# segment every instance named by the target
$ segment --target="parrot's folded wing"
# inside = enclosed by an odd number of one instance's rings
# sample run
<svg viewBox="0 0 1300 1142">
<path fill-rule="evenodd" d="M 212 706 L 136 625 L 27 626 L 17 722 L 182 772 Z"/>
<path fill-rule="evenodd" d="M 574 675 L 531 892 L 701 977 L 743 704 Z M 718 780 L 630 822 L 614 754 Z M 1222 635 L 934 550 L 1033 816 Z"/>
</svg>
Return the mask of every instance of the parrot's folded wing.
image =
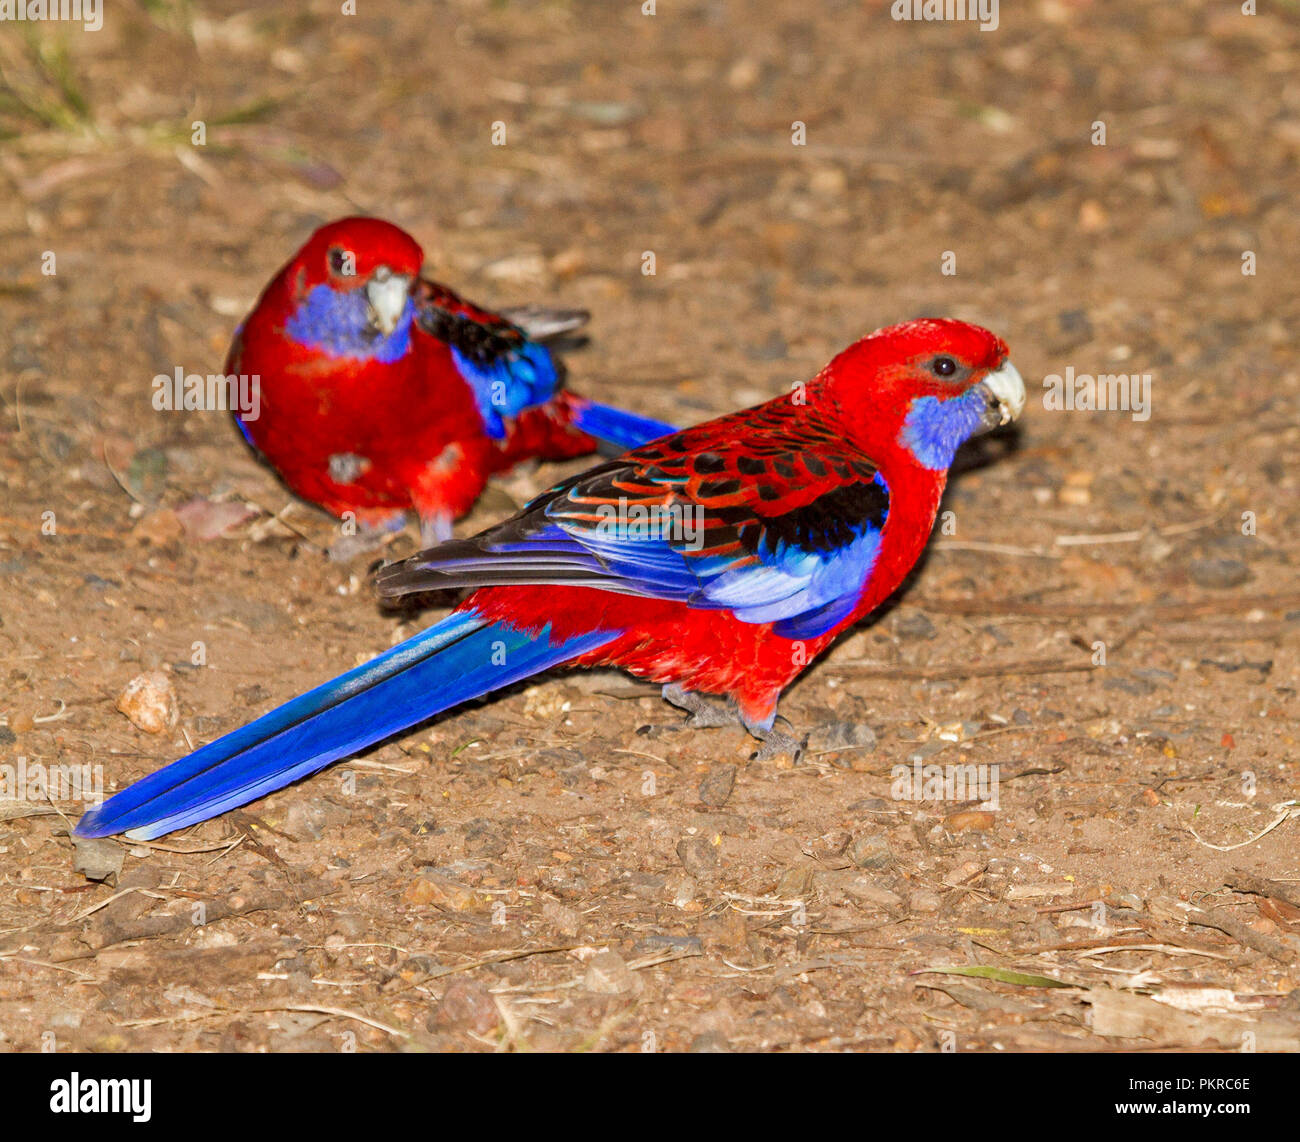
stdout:
<svg viewBox="0 0 1300 1142">
<path fill-rule="evenodd" d="M 888 487 L 870 462 L 836 443 L 830 434 L 814 433 L 807 450 L 753 448 L 754 441 L 726 446 L 693 429 L 659 440 L 562 483 L 533 502 L 523 514 L 474 538 L 450 542 L 380 570 L 375 583 L 384 597 L 451 587 L 523 584 L 581 585 L 619 593 L 678 601 L 697 608 L 730 610 L 743 622 L 776 624 L 776 632 L 790 638 L 812 637 L 831 628 L 851 611 L 874 564 L 889 507 Z"/>
</svg>

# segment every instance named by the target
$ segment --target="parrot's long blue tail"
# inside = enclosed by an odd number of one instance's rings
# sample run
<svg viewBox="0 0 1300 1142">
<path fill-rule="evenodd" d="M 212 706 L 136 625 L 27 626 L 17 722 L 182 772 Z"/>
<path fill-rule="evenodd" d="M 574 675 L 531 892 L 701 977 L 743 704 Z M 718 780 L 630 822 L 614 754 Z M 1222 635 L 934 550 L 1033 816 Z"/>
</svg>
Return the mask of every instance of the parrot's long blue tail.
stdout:
<svg viewBox="0 0 1300 1142">
<path fill-rule="evenodd" d="M 552 644 L 548 627 L 535 636 L 487 621 L 473 611 L 457 611 L 420 634 L 139 781 L 83 816 L 74 833 L 82 837 L 99 837 L 125 832 L 132 838 L 148 840 L 204 820 L 263 796 L 454 706 L 570 660 L 611 641 L 618 633 L 607 631 L 577 636 Z"/>
<path fill-rule="evenodd" d="M 601 453 L 617 455 L 679 430 L 673 425 L 589 400 L 569 393 L 566 400 L 573 411 L 571 424 L 594 438 L 602 445 Z"/>
</svg>

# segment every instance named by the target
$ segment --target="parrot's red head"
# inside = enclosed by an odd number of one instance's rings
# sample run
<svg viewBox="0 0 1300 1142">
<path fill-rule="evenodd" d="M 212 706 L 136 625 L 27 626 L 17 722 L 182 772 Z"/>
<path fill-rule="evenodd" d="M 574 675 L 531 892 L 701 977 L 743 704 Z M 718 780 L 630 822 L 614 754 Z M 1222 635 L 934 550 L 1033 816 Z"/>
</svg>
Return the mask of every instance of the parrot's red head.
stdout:
<svg viewBox="0 0 1300 1142">
<path fill-rule="evenodd" d="M 423 260 L 422 249 L 412 237 L 396 226 L 378 219 L 355 216 L 337 220 L 318 229 L 279 274 L 258 307 L 296 343 L 330 356 L 390 362 L 405 355 L 410 346 L 410 330 L 415 312 L 414 296 Z"/>
<path fill-rule="evenodd" d="M 423 265 L 423 252 L 418 243 L 402 229 L 381 219 L 353 216 L 329 223 L 315 231 L 293 259 L 292 267 L 302 275 L 301 282 L 308 289 L 320 284 L 327 284 L 336 289 L 351 289 L 370 280 L 378 271 L 414 280 Z"/>
<path fill-rule="evenodd" d="M 1017 418 L 1023 410 L 1027 398 L 1022 378 L 1009 360 L 1006 343 L 986 329 L 954 319 L 925 318 L 881 329 L 844 350 L 826 367 L 820 379 L 826 393 L 834 401 L 850 435 L 868 452 L 900 445 L 924 467 L 934 470 L 949 468 L 957 447 L 971 436 Z"/>
</svg>

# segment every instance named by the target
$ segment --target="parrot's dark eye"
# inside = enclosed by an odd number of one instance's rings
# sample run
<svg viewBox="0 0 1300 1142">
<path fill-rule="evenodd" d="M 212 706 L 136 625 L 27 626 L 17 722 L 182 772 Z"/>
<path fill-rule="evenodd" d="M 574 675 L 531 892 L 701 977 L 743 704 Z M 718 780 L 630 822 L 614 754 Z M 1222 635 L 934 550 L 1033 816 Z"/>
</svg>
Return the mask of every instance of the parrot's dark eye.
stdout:
<svg viewBox="0 0 1300 1142">
<path fill-rule="evenodd" d="M 934 375 L 945 378 L 951 377 L 957 373 L 958 369 L 958 364 L 954 359 L 948 356 L 939 356 L 933 362 L 931 367 Z"/>
<path fill-rule="evenodd" d="M 328 261 L 331 272 L 340 276 L 355 276 L 355 256 L 340 247 L 332 247 L 328 252 Z"/>
</svg>

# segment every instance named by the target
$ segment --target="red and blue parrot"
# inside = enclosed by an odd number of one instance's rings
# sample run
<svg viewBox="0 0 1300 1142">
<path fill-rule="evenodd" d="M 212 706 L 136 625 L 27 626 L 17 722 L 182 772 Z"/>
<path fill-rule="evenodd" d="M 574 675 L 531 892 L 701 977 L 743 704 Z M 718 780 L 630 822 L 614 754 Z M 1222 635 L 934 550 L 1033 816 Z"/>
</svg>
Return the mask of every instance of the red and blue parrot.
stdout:
<svg viewBox="0 0 1300 1142">
<path fill-rule="evenodd" d="M 591 453 L 603 441 L 616 453 L 674 430 L 673 426 L 585 400 L 561 388 L 563 372 L 545 342 L 583 325 L 586 313 L 525 308 L 500 315 L 478 308 L 444 287 L 422 278 L 423 251 L 411 236 L 384 220 L 349 216 L 318 229 L 267 287 L 235 336 L 225 373 L 258 376 L 258 401 L 235 414 L 244 437 L 296 494 L 343 519 L 350 513 L 363 537 L 341 553 L 403 526 L 407 510 L 416 511 L 426 545 L 450 538 L 452 522 L 469 511 L 490 477 L 528 458 L 559 460 Z"/>
<path fill-rule="evenodd" d="M 380 570 L 377 587 L 384 597 L 447 587 L 477 588 L 457 609 L 424 632 L 127 788 L 81 818 L 76 833 L 91 837 L 122 832 L 148 840 L 243 805 L 461 703 L 559 665 L 617 666 L 663 685 L 667 700 L 690 711 L 692 724 L 715 724 L 722 706 L 768 745 L 782 745 L 773 727 L 781 691 L 838 635 L 872 611 L 900 585 L 928 541 L 955 452 L 965 440 L 1020 415 L 1026 390 L 1000 339 L 982 328 L 954 320 L 924 319 L 880 330 L 840 353 L 810 382 L 787 395 L 661 438 L 554 486 L 510 519 L 471 538 L 447 543 Z"/>
</svg>

